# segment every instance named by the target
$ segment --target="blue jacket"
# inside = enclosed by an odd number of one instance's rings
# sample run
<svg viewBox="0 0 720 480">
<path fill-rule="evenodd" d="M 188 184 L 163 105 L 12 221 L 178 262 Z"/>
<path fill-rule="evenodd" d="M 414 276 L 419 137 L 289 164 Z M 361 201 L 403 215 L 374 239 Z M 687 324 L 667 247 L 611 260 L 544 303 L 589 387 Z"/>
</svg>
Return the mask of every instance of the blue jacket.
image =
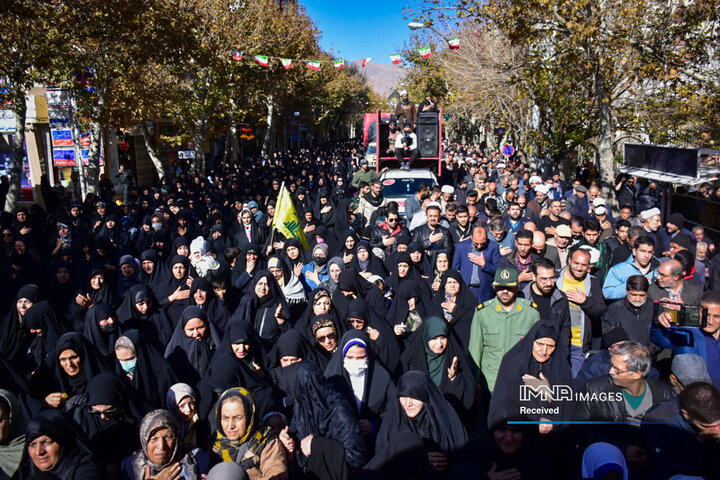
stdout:
<svg viewBox="0 0 720 480">
<path fill-rule="evenodd" d="M 622 298 L 626 296 L 626 283 L 628 278 L 633 275 L 643 275 L 634 261 L 634 256 L 630 256 L 627 260 L 612 267 L 608 272 L 603 285 L 602 292 L 604 297 L 608 300 L 614 300 Z M 651 269 L 645 276 L 650 283 L 655 279 L 659 262 L 657 259 L 653 258 L 650 263 Z"/>
<path fill-rule="evenodd" d="M 315 284 L 306 274 L 306 272 L 311 271 L 315 271 L 315 261 L 305 265 L 301 270 L 301 276 L 304 277 L 306 283 L 310 290 L 313 290 L 317 288 L 323 283 L 330 279 L 330 276 L 328 272 L 328 264 L 326 263 L 322 270 L 318 274 L 319 280 L 319 284 Z"/>
<path fill-rule="evenodd" d="M 495 296 L 492 285 L 497 267 L 501 257 L 498 246 L 495 242 L 488 241 L 483 251 L 486 262 L 485 266 L 479 269 L 479 286 L 470 288 L 480 303 L 487 301 Z M 470 285 L 474 265 L 469 259 L 467 255 L 473 251 L 473 242 L 469 240 L 457 244 L 452 263 L 452 268 L 459 271 L 463 279 Z"/>
</svg>

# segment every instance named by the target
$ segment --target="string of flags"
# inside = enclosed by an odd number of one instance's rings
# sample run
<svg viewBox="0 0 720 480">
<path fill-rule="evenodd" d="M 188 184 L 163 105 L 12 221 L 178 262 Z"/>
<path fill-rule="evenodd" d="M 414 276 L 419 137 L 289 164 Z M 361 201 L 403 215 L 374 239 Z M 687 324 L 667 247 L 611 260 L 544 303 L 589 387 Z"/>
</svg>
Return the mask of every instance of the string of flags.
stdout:
<svg viewBox="0 0 720 480">
<path fill-rule="evenodd" d="M 342 69 L 349 63 L 344 60 L 319 61 L 315 60 L 290 59 L 263 55 L 255 55 L 252 60 L 257 64 L 263 67 L 268 67 L 271 60 L 275 59 L 279 60 L 284 69 L 289 70 L 295 65 L 295 60 L 299 63 L 304 63 L 307 68 L 316 71 L 320 70 L 322 63 L 332 62 L 334 69 Z M 417 49 L 417 53 L 423 58 L 428 58 L 432 56 L 432 49 L 428 46 Z M 452 50 L 460 49 L 460 37 L 455 37 L 447 41 L 448 47 Z M 241 61 L 245 58 L 243 52 L 236 50 L 231 50 L 232 59 L 236 61 Z M 402 62 L 402 56 L 399 54 L 393 54 L 388 56 L 392 64 L 397 65 Z M 361 60 L 362 67 L 366 67 L 375 57 L 366 57 Z"/>
</svg>

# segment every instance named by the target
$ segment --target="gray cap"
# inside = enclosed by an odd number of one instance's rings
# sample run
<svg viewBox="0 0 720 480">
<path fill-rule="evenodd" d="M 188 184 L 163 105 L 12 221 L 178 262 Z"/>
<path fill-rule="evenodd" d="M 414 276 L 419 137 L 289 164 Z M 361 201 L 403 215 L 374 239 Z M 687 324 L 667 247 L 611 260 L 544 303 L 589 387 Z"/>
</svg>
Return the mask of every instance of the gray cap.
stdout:
<svg viewBox="0 0 720 480">
<path fill-rule="evenodd" d="M 706 364 L 703 358 L 696 354 L 678 354 L 672 359 L 671 370 L 672 374 L 685 386 L 695 382 L 702 382 L 711 383 L 711 379 L 708 372 Z"/>
<path fill-rule="evenodd" d="M 580 185 L 574 189 L 577 192 L 585 193 L 587 192 L 587 188 L 583 185 Z"/>
<path fill-rule="evenodd" d="M 207 480 L 244 480 L 249 478 L 244 469 L 238 464 L 234 462 L 222 462 L 213 467 L 207 475 Z"/>
</svg>

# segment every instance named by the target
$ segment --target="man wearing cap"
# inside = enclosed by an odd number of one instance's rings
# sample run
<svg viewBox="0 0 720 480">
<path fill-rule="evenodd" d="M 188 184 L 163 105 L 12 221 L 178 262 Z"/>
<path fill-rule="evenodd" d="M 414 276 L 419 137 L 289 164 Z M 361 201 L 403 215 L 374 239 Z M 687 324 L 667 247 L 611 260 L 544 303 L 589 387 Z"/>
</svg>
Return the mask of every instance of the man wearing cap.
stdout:
<svg viewBox="0 0 720 480">
<path fill-rule="evenodd" d="M 633 275 L 626 281 L 626 297 L 616 301 L 609 306 L 602 318 L 602 332 L 614 327 L 622 327 L 627 334 L 629 340 L 636 341 L 645 346 L 653 353 L 657 353 L 660 349 L 650 341 L 650 325 L 653 319 L 654 306 L 648 295 L 649 282 L 643 275 Z"/>
<path fill-rule="evenodd" d="M 548 206 L 547 197 L 549 190 L 548 186 L 542 184 L 535 187 L 534 191 L 536 196 L 526 205 L 526 214 L 532 221 L 537 222 L 540 218 L 542 214 Z"/>
<path fill-rule="evenodd" d="M 593 200 L 592 208 L 593 216 L 589 218 L 595 218 L 600 223 L 601 229 L 600 237 L 598 241 L 603 242 L 612 236 L 614 232 L 613 230 L 614 220 L 610 217 L 606 202 L 602 197 L 598 197 Z"/>
<path fill-rule="evenodd" d="M 658 258 L 662 257 L 663 249 L 663 241 L 662 237 L 659 233 L 659 229 L 661 224 L 660 210 L 655 207 L 650 209 L 642 211 L 640 214 L 640 218 L 645 234 L 652 237 L 655 242 L 654 255 Z"/>
<path fill-rule="evenodd" d="M 417 120 L 417 115 L 418 113 L 416 104 L 410 101 L 406 90 L 400 90 L 401 101 L 396 105 L 395 115 L 398 120 L 403 126 L 406 124 L 414 124 Z"/>
<path fill-rule="evenodd" d="M 657 272 L 657 268 L 660 263 L 653 255 L 655 244 L 654 239 L 647 235 L 642 235 L 634 241 L 633 254 L 627 260 L 612 267 L 608 272 L 603 285 L 603 295 L 608 300 L 616 300 L 624 297 L 626 293 L 626 282 L 629 277 L 633 275 L 643 275 L 650 281 L 655 279 Z"/>
<path fill-rule="evenodd" d="M 684 216 L 680 213 L 674 213 L 669 216 L 665 226 L 659 229 L 659 233 L 663 241 L 663 256 L 670 256 L 670 241 L 679 234 L 684 234 L 690 239 L 694 239 L 692 232 L 684 227 Z M 689 246 L 687 250 L 692 250 Z"/>
<path fill-rule="evenodd" d="M 556 247 L 560 263 L 560 268 L 565 268 L 568 263 L 568 257 L 570 250 L 570 245 L 572 234 L 569 225 L 561 224 L 555 228 L 553 237 L 546 240 L 546 244 Z"/>
<path fill-rule="evenodd" d="M 538 312 L 533 306 L 530 300 L 517 297 L 518 283 L 518 275 L 516 270 L 512 267 L 497 268 L 492 285 L 495 292 L 495 297 L 479 305 L 473 317 L 469 345 L 469 353 L 478 370 L 477 382 L 482 385 L 483 377 L 489 391 L 493 391 L 499 367 L 503 357 L 529 330 L 541 318 Z"/>
<path fill-rule="evenodd" d="M 442 210 L 443 214 L 445 214 L 447 205 L 454 201 L 455 188 L 450 185 L 443 185 L 441 188 L 441 194 L 440 203 Z"/>
<path fill-rule="evenodd" d="M 351 186 L 356 190 L 359 190 L 359 185 L 361 181 L 367 182 L 369 186 L 376 180 L 380 178 L 379 174 L 373 170 L 370 170 L 367 160 L 363 158 L 359 163 L 360 167 L 358 171 L 354 174 L 351 182 Z"/>
<path fill-rule="evenodd" d="M 565 210 L 570 213 L 574 212 L 575 204 L 581 199 L 587 205 L 586 195 L 588 189 L 577 180 L 574 183 L 574 187 L 566 193 L 566 199 Z"/>
</svg>

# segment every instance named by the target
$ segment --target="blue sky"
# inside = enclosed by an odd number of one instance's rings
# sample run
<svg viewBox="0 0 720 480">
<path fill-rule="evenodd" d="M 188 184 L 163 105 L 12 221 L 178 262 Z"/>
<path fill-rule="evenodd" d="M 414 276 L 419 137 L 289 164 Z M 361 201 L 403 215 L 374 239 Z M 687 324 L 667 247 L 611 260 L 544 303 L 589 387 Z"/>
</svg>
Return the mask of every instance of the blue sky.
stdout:
<svg viewBox="0 0 720 480">
<path fill-rule="evenodd" d="M 324 50 L 332 52 L 348 61 L 361 59 L 365 57 L 373 57 L 373 62 L 391 64 L 388 55 L 399 52 L 404 42 L 410 38 L 411 31 L 407 26 L 408 20 L 403 17 L 403 12 L 409 2 L 405 0 L 368 0 L 361 2 L 350 0 L 299 0 L 322 33 L 320 43 Z"/>
</svg>

